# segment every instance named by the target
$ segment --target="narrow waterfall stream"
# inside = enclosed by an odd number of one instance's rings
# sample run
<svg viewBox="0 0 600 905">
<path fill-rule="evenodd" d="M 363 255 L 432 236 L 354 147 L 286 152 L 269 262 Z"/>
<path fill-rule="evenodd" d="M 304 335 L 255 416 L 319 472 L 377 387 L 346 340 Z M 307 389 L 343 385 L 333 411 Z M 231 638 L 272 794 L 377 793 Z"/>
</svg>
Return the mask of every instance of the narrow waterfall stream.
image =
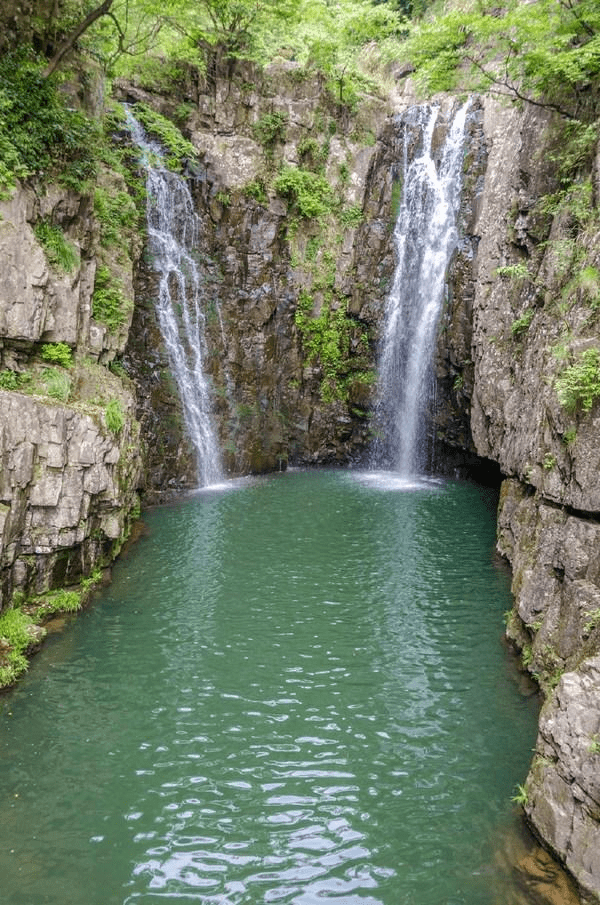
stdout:
<svg viewBox="0 0 600 905">
<path fill-rule="evenodd" d="M 393 469 L 405 477 L 424 472 L 427 462 L 427 422 L 434 391 L 432 363 L 438 321 L 444 298 L 446 268 L 457 242 L 456 218 L 460 197 L 465 129 L 470 101 L 457 110 L 449 127 L 445 141 L 440 149 L 436 149 L 434 138 L 440 115 L 440 107 L 414 106 L 402 116 L 403 150 L 400 175 L 402 196 L 394 234 L 397 262 L 392 288 L 387 301 L 384 332 L 379 367 L 379 382 L 376 419 L 380 436 L 374 448 L 374 465 Z"/>
<path fill-rule="evenodd" d="M 197 246 L 198 220 L 186 181 L 165 167 L 163 150 L 158 143 L 150 141 L 131 111 L 126 109 L 127 119 L 132 139 L 141 151 L 140 161 L 146 172 L 148 244 L 154 270 L 159 274 L 159 289 L 156 307 L 158 321 L 182 403 L 187 430 L 196 452 L 200 487 L 218 483 L 222 477 L 219 451 L 211 416 L 211 401 L 208 382 L 204 372 L 205 342 L 201 276 L 193 253 Z"/>
</svg>

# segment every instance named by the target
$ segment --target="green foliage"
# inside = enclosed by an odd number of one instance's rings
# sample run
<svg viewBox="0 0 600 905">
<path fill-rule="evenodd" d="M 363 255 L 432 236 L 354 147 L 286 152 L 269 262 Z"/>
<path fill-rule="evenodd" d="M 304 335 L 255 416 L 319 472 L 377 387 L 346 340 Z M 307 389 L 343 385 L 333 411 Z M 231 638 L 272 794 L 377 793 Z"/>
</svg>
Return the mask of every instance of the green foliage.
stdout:
<svg viewBox="0 0 600 905">
<path fill-rule="evenodd" d="M 295 317 L 295 323 L 301 334 L 303 346 L 308 362 L 318 361 L 322 370 L 321 397 L 323 402 L 327 404 L 337 399 L 345 399 L 347 392 L 347 382 L 352 379 L 370 382 L 370 375 L 359 373 L 350 374 L 350 342 L 357 325 L 348 315 L 345 307 L 341 306 L 333 311 L 330 300 L 323 302 L 319 316 L 313 317 L 312 312 L 314 302 L 313 298 L 307 291 L 301 291 Z"/>
<path fill-rule="evenodd" d="M 125 298 L 121 286 L 105 264 L 97 267 L 92 303 L 92 314 L 95 319 L 106 326 L 110 332 L 116 332 L 119 327 L 124 324 L 131 305 Z"/>
<path fill-rule="evenodd" d="M 592 310 L 597 310 L 600 306 L 600 274 L 597 268 L 591 265 L 587 265 L 576 270 L 562 291 L 562 298 L 566 303 L 575 295 L 579 296 L 584 303 L 589 304 Z"/>
<path fill-rule="evenodd" d="M 0 614 L 0 638 L 4 643 L 0 648 L 0 688 L 11 684 L 20 674 L 26 670 L 28 665 L 25 653 L 31 644 L 31 636 L 28 629 L 33 625 L 33 620 L 19 609 L 10 609 Z"/>
<path fill-rule="evenodd" d="M 528 804 L 529 798 L 528 793 L 524 785 L 518 783 L 516 790 L 515 795 L 511 797 L 511 801 L 519 805 L 524 806 Z"/>
<path fill-rule="evenodd" d="M 556 164 L 556 174 L 561 184 L 570 186 L 574 177 L 582 168 L 587 168 L 594 158 L 597 143 L 600 136 L 600 122 L 596 121 L 588 123 L 575 120 L 563 124 L 558 136 L 558 144 L 555 150 L 549 152 L 549 159 Z"/>
<path fill-rule="evenodd" d="M 54 368 L 46 368 L 42 373 L 42 380 L 45 385 L 46 391 L 49 396 L 62 402 L 68 402 L 71 391 L 71 379 L 65 371 Z"/>
<path fill-rule="evenodd" d="M 567 116 L 582 119 L 593 118 L 594 99 L 584 90 L 592 86 L 600 71 L 599 37 L 600 29 L 600 7 L 596 0 L 571 0 L 563 3 L 556 0 L 536 0 L 534 4 L 508 0 L 499 9 L 494 0 L 479 0 L 414 24 L 405 47 L 406 54 L 416 67 L 416 79 L 428 94 L 460 87 L 470 90 L 489 90 L 516 100 L 526 100 L 556 109 Z"/>
<path fill-rule="evenodd" d="M 68 241 L 60 228 L 51 224 L 47 219 L 41 219 L 33 227 L 36 238 L 43 249 L 49 264 L 55 269 L 67 273 L 74 271 L 79 264 L 79 254 L 75 247 Z"/>
<path fill-rule="evenodd" d="M 507 265 L 496 268 L 496 274 L 503 277 L 506 277 L 517 280 L 530 279 L 530 275 L 529 270 L 526 264 L 522 262 L 512 265 Z"/>
<path fill-rule="evenodd" d="M 320 217 L 332 211 L 335 204 L 332 188 L 323 176 L 294 166 L 286 165 L 281 169 L 274 182 L 276 192 L 286 198 L 294 211 L 301 217 L 308 219 Z"/>
<path fill-rule="evenodd" d="M 543 468 L 549 471 L 553 469 L 557 464 L 556 457 L 548 452 L 544 457 L 543 462 Z"/>
<path fill-rule="evenodd" d="M 127 379 L 129 375 L 128 374 L 123 364 L 119 361 L 115 359 L 109 363 L 109 370 L 118 377 L 122 379 Z"/>
<path fill-rule="evenodd" d="M 252 198 L 259 203 L 264 205 L 268 203 L 268 197 L 264 180 L 257 178 L 246 185 L 243 190 L 245 197 Z"/>
<path fill-rule="evenodd" d="M 403 185 L 401 180 L 395 180 L 392 185 L 391 194 L 391 220 L 390 227 L 392 231 L 394 229 L 399 216 L 402 200 Z"/>
<path fill-rule="evenodd" d="M 195 159 L 197 155 L 194 147 L 189 140 L 185 139 L 176 125 L 146 104 L 138 103 L 135 108 L 136 116 L 149 134 L 155 137 L 166 150 L 168 154 L 164 161 L 167 167 L 175 172 L 181 172 L 183 163 L 187 159 Z"/>
<path fill-rule="evenodd" d="M 127 192 L 120 190 L 112 192 L 101 186 L 96 186 L 94 194 L 94 211 L 100 227 L 100 242 L 105 247 L 124 247 L 138 224 L 138 213 L 134 202 Z"/>
<path fill-rule="evenodd" d="M 600 755 L 600 738 L 597 732 L 590 739 L 587 749 L 588 753 L 595 755 Z"/>
<path fill-rule="evenodd" d="M 600 608 L 598 608 L 592 611 L 591 611 L 586 614 L 587 620 L 584 626 L 584 631 L 587 635 L 596 628 L 600 623 Z"/>
<path fill-rule="evenodd" d="M 361 205 L 355 205 L 344 209 L 340 212 L 339 217 L 341 224 L 345 227 L 357 227 L 364 221 L 364 217 Z"/>
<path fill-rule="evenodd" d="M 565 177 L 563 185 L 560 189 L 543 197 L 540 203 L 540 209 L 543 214 L 554 216 L 561 214 L 566 215 L 575 229 L 588 225 L 594 216 L 593 191 L 591 178 L 579 179 L 577 173 L 571 173 L 571 182 Z"/>
<path fill-rule="evenodd" d="M 36 618 L 40 619 L 58 613 L 63 613 L 76 612 L 81 608 L 82 600 L 81 592 L 75 591 L 69 591 L 65 589 L 57 589 L 49 592 L 31 602 L 36 606 Z"/>
<path fill-rule="evenodd" d="M 521 316 L 513 321 L 511 325 L 511 332 L 514 338 L 521 338 L 528 330 L 534 315 L 534 311 L 532 308 L 528 308 Z"/>
<path fill-rule="evenodd" d="M 261 44 L 276 36 L 283 45 L 286 27 L 297 17 L 297 4 L 290 0 L 199 0 L 195 4 L 181 3 L 177 14 L 187 22 L 188 33 L 197 47 L 205 48 L 210 47 L 223 48 L 227 55 L 233 57 L 255 58 L 261 54 Z"/>
<path fill-rule="evenodd" d="M 323 172 L 329 156 L 330 148 L 330 144 L 328 139 L 321 143 L 315 138 L 311 136 L 303 138 L 298 144 L 297 149 L 303 168 L 311 170 L 315 172 Z"/>
<path fill-rule="evenodd" d="M 105 416 L 107 428 L 114 434 L 117 435 L 121 432 L 125 422 L 125 415 L 120 399 L 114 398 L 107 403 L 105 410 Z"/>
<path fill-rule="evenodd" d="M 0 389 L 15 391 L 22 389 L 25 386 L 31 381 L 31 374 L 28 372 L 16 372 L 9 369 L 0 371 Z"/>
<path fill-rule="evenodd" d="M 285 141 L 288 118 L 288 114 L 284 112 L 273 111 L 265 114 L 259 118 L 257 122 L 253 124 L 252 130 L 254 137 L 258 144 L 267 149 L 272 149 L 274 145 Z"/>
<path fill-rule="evenodd" d="M 47 178 L 56 178 L 68 187 L 80 189 L 96 175 L 96 150 L 100 140 L 100 130 L 82 111 L 72 108 L 66 96 L 59 92 L 56 78 L 44 78 L 43 71 L 44 62 L 26 47 L 0 57 L 0 192 L 9 190 L 14 184 L 15 179 L 35 175 Z"/>
<path fill-rule="evenodd" d="M 224 207 L 229 207 L 231 204 L 231 197 L 230 193 L 223 191 L 218 191 L 215 196 L 216 200 Z"/>
<path fill-rule="evenodd" d="M 72 364 L 72 350 L 66 343 L 62 342 L 44 344 L 41 349 L 41 356 L 44 361 L 60 365 L 64 367 L 70 367 Z"/>
<path fill-rule="evenodd" d="M 578 361 L 566 369 L 556 379 L 555 386 L 560 403 L 568 412 L 574 412 L 580 409 L 585 413 L 590 411 L 594 402 L 600 395 L 600 351 L 596 348 L 589 348 L 580 355 Z"/>
</svg>

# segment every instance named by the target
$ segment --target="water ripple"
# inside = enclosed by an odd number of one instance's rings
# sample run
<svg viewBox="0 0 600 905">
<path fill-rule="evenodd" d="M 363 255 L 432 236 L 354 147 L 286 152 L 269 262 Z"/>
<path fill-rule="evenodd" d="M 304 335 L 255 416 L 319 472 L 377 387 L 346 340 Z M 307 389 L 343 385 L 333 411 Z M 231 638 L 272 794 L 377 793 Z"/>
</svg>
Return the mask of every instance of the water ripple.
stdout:
<svg viewBox="0 0 600 905">
<path fill-rule="evenodd" d="M 494 527 L 485 494 L 467 485 L 441 483 L 396 494 L 349 474 L 290 474 L 223 493 L 207 492 L 148 514 L 149 534 L 115 570 L 114 582 L 102 598 L 45 649 L 13 696 L 2 742 L 0 868 L 6 904 L 95 905 L 157 905 L 166 901 L 210 905 L 321 905 L 325 900 L 347 905 L 496 905 L 485 870 L 491 862 L 490 839 L 510 816 L 510 794 L 526 770 L 535 733 L 535 706 L 518 695 L 498 640 L 509 591 L 493 560 Z"/>
</svg>

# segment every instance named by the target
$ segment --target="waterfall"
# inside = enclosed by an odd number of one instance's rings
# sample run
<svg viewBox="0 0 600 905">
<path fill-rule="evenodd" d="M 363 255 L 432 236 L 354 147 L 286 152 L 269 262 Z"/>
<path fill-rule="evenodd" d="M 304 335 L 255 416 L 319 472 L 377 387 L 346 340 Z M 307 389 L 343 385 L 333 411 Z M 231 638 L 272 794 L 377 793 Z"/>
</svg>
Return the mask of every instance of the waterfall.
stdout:
<svg viewBox="0 0 600 905">
<path fill-rule="evenodd" d="M 455 113 L 442 147 L 435 151 L 434 135 L 440 107 L 413 106 L 402 116 L 403 142 L 401 181 L 402 195 L 394 233 L 397 261 L 392 288 L 386 303 L 385 325 L 380 354 L 376 422 L 379 436 L 374 449 L 375 464 L 380 467 L 390 467 L 407 478 L 423 471 L 426 465 L 428 416 L 433 405 L 434 381 L 432 363 L 435 349 L 437 326 L 445 294 L 445 279 L 448 263 L 458 241 L 456 221 L 460 198 L 465 130 L 469 101 Z"/>
<path fill-rule="evenodd" d="M 168 170 L 164 164 L 163 150 L 159 144 L 149 140 L 130 110 L 126 108 L 128 126 L 133 140 L 141 152 L 141 161 L 146 173 L 148 249 L 152 260 L 152 266 L 159 276 L 158 296 L 155 303 L 158 322 L 181 399 L 186 427 L 197 456 L 199 482 L 201 486 L 217 483 L 222 477 L 219 452 L 211 417 L 211 402 L 208 382 L 204 372 L 205 346 L 205 316 L 202 310 L 202 283 L 194 255 L 198 245 L 198 219 L 186 181 L 180 176 Z"/>
</svg>

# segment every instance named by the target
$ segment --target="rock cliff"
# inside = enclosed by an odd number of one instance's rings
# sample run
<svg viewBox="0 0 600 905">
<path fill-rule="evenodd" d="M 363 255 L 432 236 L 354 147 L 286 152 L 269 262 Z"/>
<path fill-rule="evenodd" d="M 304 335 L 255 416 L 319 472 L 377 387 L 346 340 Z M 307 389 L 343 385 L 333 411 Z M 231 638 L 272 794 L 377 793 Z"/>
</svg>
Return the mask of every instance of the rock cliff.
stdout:
<svg viewBox="0 0 600 905">
<path fill-rule="evenodd" d="M 439 386 L 436 431 L 462 461 L 493 463 L 504 475 L 499 514 L 499 549 L 512 565 L 515 608 L 506 630 L 546 693 L 534 763 L 525 785 L 527 817 L 541 838 L 571 870 L 591 902 L 600 898 L 600 795 L 597 779 L 600 754 L 600 596 L 598 447 L 600 378 L 596 356 L 600 253 L 595 219 L 582 210 L 575 216 L 557 202 L 555 123 L 543 112 L 521 111 L 486 101 L 471 125 L 461 217 L 461 242 L 449 273 L 449 296 L 441 324 L 437 363 Z M 159 95 L 143 84 L 119 84 L 119 98 L 147 103 L 181 124 L 197 152 L 186 164 L 202 227 L 198 254 L 204 286 L 209 371 L 214 385 L 214 409 L 228 473 L 264 472 L 288 465 L 360 462 L 371 441 L 372 388 L 383 305 L 394 265 L 391 237 L 397 198 L 396 163 L 400 144 L 393 114 L 411 99 L 369 99 L 354 116 L 293 64 L 259 74 L 249 66 L 216 60 L 203 78 L 188 70 L 172 96 Z M 136 514 L 138 488 L 150 499 L 194 482 L 194 463 L 154 315 L 155 275 L 136 242 L 110 239 L 111 198 L 125 206 L 128 196 L 121 176 L 104 168 L 93 198 L 55 187 L 22 187 L 2 204 L 0 226 L 0 420 L 2 460 L 0 511 L 2 609 L 18 590 L 31 595 L 78 581 L 114 555 Z M 589 184 L 586 210 L 596 210 L 600 190 L 597 153 Z M 55 231 L 71 255 L 65 267 L 51 252 Z M 583 365 L 588 365 L 588 390 L 574 379 Z"/>
<path fill-rule="evenodd" d="M 506 631 L 522 652 L 524 665 L 539 682 L 545 696 L 535 757 L 525 787 L 525 812 L 535 831 L 568 867 L 580 884 L 585 901 L 600 898 L 600 796 L 597 778 L 600 765 L 600 673 L 597 666 L 600 635 L 599 483 L 599 373 L 595 364 L 598 345 L 598 153 L 591 154 L 592 170 L 581 174 L 567 199 L 556 175 L 558 127 L 546 112 L 529 109 L 524 113 L 486 101 L 484 126 L 488 160 L 470 231 L 478 244 L 467 278 L 471 344 L 469 360 L 460 386 L 468 407 L 472 442 L 478 455 L 497 462 L 505 479 L 500 496 L 498 549 L 512 564 L 515 604 Z M 457 362 L 456 331 L 450 333 L 445 354 Z M 458 295 L 465 284 L 464 267 L 458 274 Z"/>
<path fill-rule="evenodd" d="M 77 583 L 98 568 L 109 564 L 122 543 L 139 503 L 137 493 L 140 471 L 139 428 L 134 416 L 135 400 L 131 386 L 107 367 L 127 337 L 131 312 L 112 330 L 93 311 L 95 276 L 106 254 L 100 243 L 100 229 L 89 198 L 51 185 L 43 191 L 21 188 L 0 204 L 0 416 L 1 477 L 0 519 L 2 527 L 0 566 L 1 609 L 9 604 L 15 591 L 26 596 Z M 110 264 L 123 280 L 123 290 L 132 298 L 131 261 Z M 56 257 L 57 247 L 63 253 L 62 262 Z"/>
<path fill-rule="evenodd" d="M 248 66 L 216 66 L 211 78 L 187 84 L 185 129 L 198 153 L 188 168 L 200 222 L 199 258 L 207 312 L 208 368 L 215 387 L 215 414 L 228 473 L 257 473 L 284 468 L 288 463 L 339 464 L 355 461 L 365 452 L 370 436 L 368 399 L 374 380 L 376 338 L 382 302 L 394 265 L 391 241 L 393 168 L 397 157 L 397 137 L 385 102 L 374 97 L 353 117 L 334 103 L 322 84 L 292 64 L 261 73 Z M 139 412 L 142 422 L 157 426 L 160 453 L 148 462 L 149 486 L 164 487 L 165 460 L 172 461 L 177 485 L 194 480 L 190 450 L 183 453 L 176 422 L 177 402 L 170 388 L 152 309 L 144 304 L 136 306 L 135 325 L 125 357 L 140 387 L 150 382 L 155 404 Z M 120 95 L 131 102 L 148 102 L 166 116 L 176 117 L 174 100 L 152 94 L 139 85 L 121 84 Z M 155 275 L 142 259 L 137 276 L 137 298 L 150 298 Z M 300 202 L 294 188 L 276 190 L 279 175 L 286 172 L 305 180 L 307 198 Z M 318 204 L 318 218 L 301 205 Z"/>
</svg>

